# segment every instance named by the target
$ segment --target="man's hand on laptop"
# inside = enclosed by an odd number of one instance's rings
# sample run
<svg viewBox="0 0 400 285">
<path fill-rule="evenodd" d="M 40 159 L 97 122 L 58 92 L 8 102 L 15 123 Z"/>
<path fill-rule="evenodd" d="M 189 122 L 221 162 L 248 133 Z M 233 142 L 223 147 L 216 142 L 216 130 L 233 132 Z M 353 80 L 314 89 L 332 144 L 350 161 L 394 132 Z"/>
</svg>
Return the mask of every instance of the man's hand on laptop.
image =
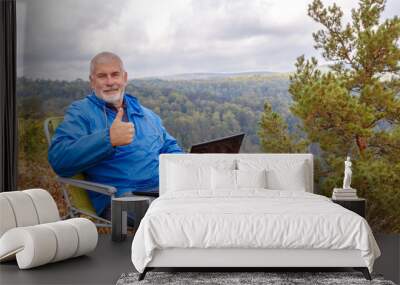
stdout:
<svg viewBox="0 0 400 285">
<path fill-rule="evenodd" d="M 124 113 L 124 112 L 123 108 L 119 108 L 118 112 L 111 126 L 110 131 L 110 139 L 112 146 L 120 146 L 127 145 L 131 143 L 134 137 L 135 129 L 133 123 L 129 122 L 123 122 L 122 120 Z"/>
</svg>

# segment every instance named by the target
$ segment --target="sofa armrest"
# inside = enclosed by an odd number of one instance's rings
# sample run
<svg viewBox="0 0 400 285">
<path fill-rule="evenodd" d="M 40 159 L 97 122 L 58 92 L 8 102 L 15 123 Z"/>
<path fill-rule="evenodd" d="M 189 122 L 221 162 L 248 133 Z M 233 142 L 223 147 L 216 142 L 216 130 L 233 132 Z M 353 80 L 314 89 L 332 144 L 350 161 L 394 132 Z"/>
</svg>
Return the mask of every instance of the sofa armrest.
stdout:
<svg viewBox="0 0 400 285">
<path fill-rule="evenodd" d="M 115 187 L 108 185 L 82 180 L 70 178 L 61 177 L 57 177 L 57 180 L 62 183 L 74 186 L 88 190 L 94 191 L 103 194 L 110 196 L 112 196 L 118 191 Z"/>
</svg>

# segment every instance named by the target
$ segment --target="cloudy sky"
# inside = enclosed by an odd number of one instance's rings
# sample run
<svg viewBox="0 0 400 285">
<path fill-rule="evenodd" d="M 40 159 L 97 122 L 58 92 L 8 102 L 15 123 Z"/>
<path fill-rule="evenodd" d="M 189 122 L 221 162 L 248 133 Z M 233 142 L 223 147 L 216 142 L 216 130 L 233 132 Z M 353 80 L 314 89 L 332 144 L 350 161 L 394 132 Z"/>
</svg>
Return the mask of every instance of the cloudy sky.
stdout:
<svg viewBox="0 0 400 285">
<path fill-rule="evenodd" d="M 266 71 L 284 72 L 293 70 L 295 60 L 299 55 L 317 56 L 318 52 L 313 49 L 312 33 L 320 28 L 307 14 L 307 6 L 312 0 L 131 0 L 17 0 L 18 41 L 18 75 L 37 78 L 73 80 L 78 78 L 87 79 L 90 59 L 98 52 L 106 50 L 119 54 L 123 59 L 130 78 L 200 72 L 223 72 Z M 343 10 L 348 21 L 351 8 L 357 7 L 358 0 L 323 0 L 323 4 L 331 5 L 335 1 Z M 384 18 L 400 15 L 400 0 L 387 0 Z"/>
</svg>

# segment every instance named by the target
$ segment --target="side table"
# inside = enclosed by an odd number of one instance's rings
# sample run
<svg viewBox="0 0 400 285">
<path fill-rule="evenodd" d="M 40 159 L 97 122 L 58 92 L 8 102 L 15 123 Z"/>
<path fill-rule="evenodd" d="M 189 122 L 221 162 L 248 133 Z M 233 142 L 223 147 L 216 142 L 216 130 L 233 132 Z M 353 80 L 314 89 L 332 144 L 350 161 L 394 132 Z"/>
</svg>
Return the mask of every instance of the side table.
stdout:
<svg viewBox="0 0 400 285">
<path fill-rule="evenodd" d="M 112 234 L 112 241 L 122 241 L 126 239 L 127 233 L 127 218 L 128 212 L 134 213 L 135 219 L 135 229 L 139 226 L 141 220 L 144 216 L 148 208 L 150 203 L 151 197 L 134 196 L 132 197 L 128 197 L 112 198 L 111 205 L 111 212 Z"/>
<path fill-rule="evenodd" d="M 333 202 L 342 206 L 343 207 L 356 213 L 364 218 L 365 218 L 366 210 L 366 199 L 362 198 L 353 198 L 355 199 L 341 200 L 332 199 Z"/>
</svg>

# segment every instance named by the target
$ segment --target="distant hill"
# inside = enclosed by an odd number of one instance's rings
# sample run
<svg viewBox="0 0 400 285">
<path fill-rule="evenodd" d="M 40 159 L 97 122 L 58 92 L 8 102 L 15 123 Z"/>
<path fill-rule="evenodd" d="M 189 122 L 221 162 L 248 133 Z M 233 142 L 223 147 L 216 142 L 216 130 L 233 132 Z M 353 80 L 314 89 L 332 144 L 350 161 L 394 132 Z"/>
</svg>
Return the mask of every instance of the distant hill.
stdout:
<svg viewBox="0 0 400 285">
<path fill-rule="evenodd" d="M 265 71 L 255 71 L 253 72 L 237 72 L 215 73 L 188 73 L 171 75 L 159 76 L 140 78 L 138 79 L 147 80 L 158 79 L 170 81 L 193 80 L 215 80 L 222 79 L 239 77 L 241 78 L 258 76 L 262 77 L 266 77 L 275 75 L 279 75 L 280 73 Z"/>
</svg>

